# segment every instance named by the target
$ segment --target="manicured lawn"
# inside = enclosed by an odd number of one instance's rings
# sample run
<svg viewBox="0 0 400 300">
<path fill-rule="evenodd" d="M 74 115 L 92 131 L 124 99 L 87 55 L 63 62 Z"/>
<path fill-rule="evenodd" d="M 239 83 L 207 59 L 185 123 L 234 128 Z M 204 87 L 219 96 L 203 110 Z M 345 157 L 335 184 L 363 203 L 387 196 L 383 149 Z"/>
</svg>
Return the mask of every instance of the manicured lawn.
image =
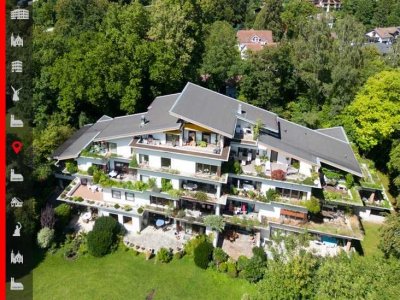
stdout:
<svg viewBox="0 0 400 300">
<path fill-rule="evenodd" d="M 145 299 L 154 290 L 154 299 L 240 299 L 244 293 L 254 294 L 256 287 L 241 279 L 233 279 L 224 274 L 209 270 L 203 270 L 196 267 L 191 259 L 186 257 L 180 260 L 174 260 L 168 264 L 155 263 L 154 258 L 147 262 L 142 255 L 136 256 L 130 251 L 126 252 L 122 249 L 103 258 L 95 258 L 88 255 L 79 258 L 75 261 L 67 261 L 62 256 L 62 250 L 54 254 L 47 254 L 46 258 L 36 268 L 33 273 L 34 299 L 133 299 Z"/>
<path fill-rule="evenodd" d="M 380 238 L 379 233 L 379 229 L 382 225 L 376 223 L 368 222 L 363 221 L 362 223 L 365 231 L 365 235 L 364 239 L 361 244 L 364 252 L 364 255 L 369 256 L 378 255 L 382 255 L 382 253 L 378 248 L 378 246 Z"/>
</svg>

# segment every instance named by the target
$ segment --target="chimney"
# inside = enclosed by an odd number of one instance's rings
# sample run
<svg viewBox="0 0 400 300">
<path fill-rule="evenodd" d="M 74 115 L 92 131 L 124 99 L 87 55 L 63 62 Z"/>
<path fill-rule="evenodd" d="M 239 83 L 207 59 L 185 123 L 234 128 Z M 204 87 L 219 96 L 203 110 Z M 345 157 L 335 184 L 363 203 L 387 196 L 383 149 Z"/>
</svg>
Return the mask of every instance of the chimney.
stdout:
<svg viewBox="0 0 400 300">
<path fill-rule="evenodd" d="M 237 114 L 241 115 L 242 113 L 242 106 L 239 102 L 238 107 Z"/>
</svg>

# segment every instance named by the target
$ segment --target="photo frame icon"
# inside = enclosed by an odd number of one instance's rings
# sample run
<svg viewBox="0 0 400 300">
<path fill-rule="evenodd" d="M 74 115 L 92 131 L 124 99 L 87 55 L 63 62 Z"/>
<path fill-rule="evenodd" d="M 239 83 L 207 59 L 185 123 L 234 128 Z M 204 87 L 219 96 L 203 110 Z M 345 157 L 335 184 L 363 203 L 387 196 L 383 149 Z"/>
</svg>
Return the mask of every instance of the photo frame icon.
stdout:
<svg viewBox="0 0 400 300">
<path fill-rule="evenodd" d="M 15 115 L 11 114 L 10 119 L 10 127 L 16 128 L 20 128 L 24 126 L 24 125 L 23 121 L 15 118 Z"/>
<path fill-rule="evenodd" d="M 23 290 L 24 290 L 24 285 L 20 282 L 16 282 L 14 277 L 11 277 L 10 290 L 14 291 Z"/>
<path fill-rule="evenodd" d="M 17 174 L 14 169 L 11 169 L 10 180 L 12 182 L 23 182 L 24 180 L 24 178 L 22 174 Z"/>
</svg>

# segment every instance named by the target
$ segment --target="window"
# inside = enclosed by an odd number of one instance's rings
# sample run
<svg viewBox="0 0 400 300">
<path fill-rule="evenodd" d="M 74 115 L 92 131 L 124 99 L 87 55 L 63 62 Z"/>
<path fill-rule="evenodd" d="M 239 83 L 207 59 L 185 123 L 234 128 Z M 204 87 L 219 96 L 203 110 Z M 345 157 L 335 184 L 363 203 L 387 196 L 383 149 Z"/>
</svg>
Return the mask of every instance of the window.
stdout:
<svg viewBox="0 0 400 300">
<path fill-rule="evenodd" d="M 211 140 L 211 135 L 207 133 L 208 134 L 204 133 L 202 135 L 202 141 L 207 142 L 205 143 L 210 144 Z"/>
<path fill-rule="evenodd" d="M 171 166 L 171 159 L 169 158 L 161 158 L 161 167 L 166 168 L 170 168 Z"/>
<path fill-rule="evenodd" d="M 115 143 L 108 143 L 109 147 L 109 151 L 112 153 L 117 153 L 117 144 Z"/>
<path fill-rule="evenodd" d="M 148 155 L 140 154 L 139 155 L 139 162 L 142 163 L 148 163 L 149 159 L 149 156 Z"/>
<path fill-rule="evenodd" d="M 271 153 L 270 162 L 277 162 L 278 156 L 278 152 L 277 152 L 273 150 L 271 150 Z"/>
<path fill-rule="evenodd" d="M 210 174 L 214 175 L 217 174 L 218 168 L 217 166 L 204 164 L 200 163 L 197 163 L 196 166 L 196 173 L 201 173 Z"/>
<path fill-rule="evenodd" d="M 122 172 L 127 173 L 129 164 L 127 163 L 119 162 L 115 161 L 114 164 L 114 169 L 119 172 Z"/>
<path fill-rule="evenodd" d="M 117 199 L 121 199 L 121 191 L 112 190 L 112 198 Z"/>
<path fill-rule="evenodd" d="M 133 201 L 135 200 L 134 193 L 129 192 L 125 192 L 125 199 L 129 201 Z"/>
<path fill-rule="evenodd" d="M 175 134 L 173 134 L 167 133 L 166 136 L 166 142 L 171 143 L 177 143 L 179 140 L 179 135 Z"/>
</svg>

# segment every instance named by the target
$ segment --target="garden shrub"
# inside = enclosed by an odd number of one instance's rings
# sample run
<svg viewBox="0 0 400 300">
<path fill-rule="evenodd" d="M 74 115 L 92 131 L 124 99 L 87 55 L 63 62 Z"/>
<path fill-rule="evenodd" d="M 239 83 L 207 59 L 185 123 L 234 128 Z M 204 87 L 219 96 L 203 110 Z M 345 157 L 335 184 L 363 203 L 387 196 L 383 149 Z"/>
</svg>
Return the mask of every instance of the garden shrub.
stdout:
<svg viewBox="0 0 400 300">
<path fill-rule="evenodd" d="M 349 174 L 346 174 L 345 178 L 346 182 L 346 186 L 349 190 L 350 189 L 354 186 L 354 178 L 352 174 L 348 173 Z"/>
<path fill-rule="evenodd" d="M 232 261 L 230 261 L 226 263 L 227 267 L 227 272 L 228 276 L 232 277 L 233 278 L 237 277 L 237 270 L 236 263 Z"/>
<path fill-rule="evenodd" d="M 309 177 L 308 177 L 302 181 L 302 184 L 309 185 L 314 185 L 314 181 L 313 178 Z"/>
<path fill-rule="evenodd" d="M 225 262 L 223 262 L 219 264 L 218 269 L 219 271 L 223 273 L 227 272 L 227 263 Z"/>
<path fill-rule="evenodd" d="M 163 263 L 167 263 L 171 261 L 173 256 L 171 252 L 171 251 L 167 250 L 169 249 L 164 248 L 160 248 L 156 255 L 156 260 Z"/>
<path fill-rule="evenodd" d="M 228 255 L 222 248 L 216 247 L 218 248 L 214 248 L 213 255 L 213 261 L 218 265 L 222 263 L 227 261 L 228 259 Z"/>
<path fill-rule="evenodd" d="M 206 241 L 208 241 L 208 237 L 207 236 L 203 234 L 204 235 L 199 235 L 192 239 L 191 239 L 184 245 L 184 249 L 185 253 L 189 256 L 193 256 L 195 248 L 200 244 Z"/>
<path fill-rule="evenodd" d="M 321 211 L 321 209 L 319 201 L 316 197 L 311 197 L 311 199 L 304 202 L 305 206 L 310 213 L 317 214 Z"/>
<path fill-rule="evenodd" d="M 254 247 L 253 246 L 252 251 L 254 257 L 258 257 L 261 261 L 265 262 L 267 260 L 267 256 L 263 248 L 264 247 Z"/>
<path fill-rule="evenodd" d="M 257 282 L 263 278 L 265 273 L 266 267 L 266 262 L 261 260 L 262 259 L 258 256 L 253 256 L 248 262 L 243 270 L 242 270 L 240 275 L 247 280 L 252 283 L 253 283 Z"/>
<path fill-rule="evenodd" d="M 96 170 L 98 169 L 94 166 L 90 166 L 87 171 L 88 175 L 93 176 L 93 175 L 95 171 Z"/>
<path fill-rule="evenodd" d="M 136 156 L 134 153 L 133 156 L 129 164 L 129 167 L 133 168 L 137 168 L 139 166 L 137 160 Z"/>
<path fill-rule="evenodd" d="M 88 250 L 90 254 L 96 257 L 100 257 L 110 252 L 112 244 L 113 244 L 113 234 L 111 231 L 101 230 L 93 230 L 89 232 L 87 236 L 87 240 Z"/>
<path fill-rule="evenodd" d="M 73 162 L 67 162 L 66 165 L 66 171 L 67 169 L 68 173 L 73 174 L 77 172 L 78 170 L 77 165 Z"/>
<path fill-rule="evenodd" d="M 141 207 L 140 206 L 137 210 L 138 213 L 141 214 L 143 213 L 144 209 Z"/>
<path fill-rule="evenodd" d="M 278 192 L 274 189 L 270 188 L 266 193 L 266 197 L 267 201 L 272 201 L 276 200 L 279 196 Z"/>
<path fill-rule="evenodd" d="M 206 193 L 201 191 L 197 191 L 196 193 L 195 191 L 194 197 L 199 201 L 207 201 L 208 199 L 208 197 Z"/>
<path fill-rule="evenodd" d="M 161 188 L 162 192 L 168 192 L 168 191 L 173 189 L 173 186 L 170 179 L 168 179 L 162 178 L 161 181 Z"/>
<path fill-rule="evenodd" d="M 47 227 L 44 227 L 38 232 L 37 237 L 37 242 L 39 246 L 40 247 L 44 249 L 48 248 L 51 244 L 53 242 L 54 236 L 54 230 Z"/>
<path fill-rule="evenodd" d="M 242 255 L 238 257 L 237 263 L 237 267 L 238 271 L 240 271 L 244 270 L 247 265 L 249 261 L 249 258 L 245 257 L 247 256 Z"/>
<path fill-rule="evenodd" d="M 242 174 L 243 172 L 241 165 L 238 161 L 235 161 L 233 165 L 233 169 L 235 174 Z"/>
<path fill-rule="evenodd" d="M 283 170 L 277 169 L 278 170 L 273 170 L 271 173 L 271 178 L 275 180 L 279 180 L 283 181 L 286 180 L 286 174 Z"/>
<path fill-rule="evenodd" d="M 64 203 L 62 203 L 54 209 L 54 212 L 57 220 L 60 227 L 64 227 L 69 223 L 71 216 L 71 208 L 68 204 Z"/>
<path fill-rule="evenodd" d="M 184 252 L 180 251 L 176 252 L 175 252 L 173 256 L 173 258 L 177 260 L 181 259 L 184 255 Z"/>
<path fill-rule="evenodd" d="M 212 258 L 213 246 L 210 242 L 206 241 L 202 241 L 194 250 L 194 261 L 197 266 L 203 269 L 207 269 L 208 265 Z"/>
<path fill-rule="evenodd" d="M 113 218 L 109 216 L 103 216 L 98 218 L 95 222 L 93 229 L 93 231 L 107 231 L 112 233 L 113 240 L 119 234 L 120 230 L 120 226 L 118 222 Z"/>
<path fill-rule="evenodd" d="M 117 202 L 115 205 L 114 203 L 114 208 L 117 209 L 121 208 L 120 207 L 120 206 Z"/>
</svg>

